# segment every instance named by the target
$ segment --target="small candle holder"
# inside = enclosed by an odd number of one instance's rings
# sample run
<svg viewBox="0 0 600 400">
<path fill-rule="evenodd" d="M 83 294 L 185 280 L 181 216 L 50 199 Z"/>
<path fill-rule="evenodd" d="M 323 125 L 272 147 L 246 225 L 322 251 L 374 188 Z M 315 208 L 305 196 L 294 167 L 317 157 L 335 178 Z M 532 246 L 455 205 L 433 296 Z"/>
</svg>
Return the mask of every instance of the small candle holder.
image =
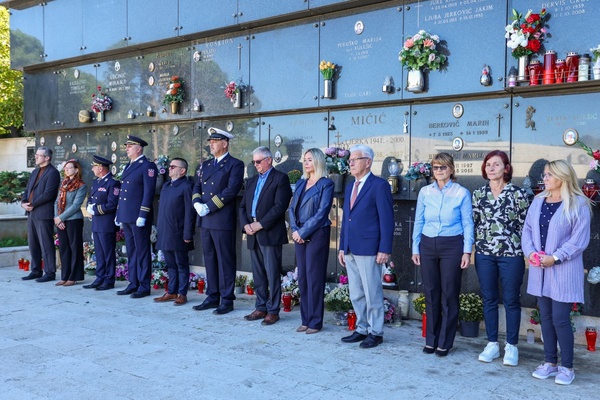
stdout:
<svg viewBox="0 0 600 400">
<path fill-rule="evenodd" d="M 545 186 L 543 181 L 541 180 L 537 182 L 537 186 L 536 187 L 532 189 L 535 195 L 539 194 L 540 193 L 545 190 Z"/>
<path fill-rule="evenodd" d="M 582 190 L 585 196 L 592 200 L 597 196 L 600 189 L 600 187 L 596 184 L 594 180 L 590 178 L 589 178 L 585 180 L 585 184 L 582 186 Z"/>
<path fill-rule="evenodd" d="M 205 289 L 205 283 L 204 279 L 199 279 L 197 284 L 198 288 L 198 292 L 199 294 L 203 294 Z"/>
<path fill-rule="evenodd" d="M 291 312 L 292 295 L 288 292 L 282 294 L 282 300 L 284 307 L 284 312 Z"/>
<path fill-rule="evenodd" d="M 597 337 L 596 327 L 586 327 L 586 331 L 585 333 L 587 344 L 587 350 L 590 351 L 595 351 L 595 345 Z"/>
<path fill-rule="evenodd" d="M 347 314 L 348 330 L 355 330 L 356 328 L 357 317 L 354 310 L 349 310 Z"/>
<path fill-rule="evenodd" d="M 532 329 L 527 329 L 527 343 L 532 344 L 535 342 L 534 330 Z"/>
</svg>

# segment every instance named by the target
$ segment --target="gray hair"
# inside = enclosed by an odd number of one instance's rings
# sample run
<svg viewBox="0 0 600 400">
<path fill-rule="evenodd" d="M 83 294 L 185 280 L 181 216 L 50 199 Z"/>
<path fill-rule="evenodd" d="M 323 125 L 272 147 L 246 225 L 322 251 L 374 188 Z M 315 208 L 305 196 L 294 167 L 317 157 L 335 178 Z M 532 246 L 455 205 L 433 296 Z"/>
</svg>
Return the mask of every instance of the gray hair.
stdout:
<svg viewBox="0 0 600 400">
<path fill-rule="evenodd" d="M 53 153 L 52 149 L 48 148 L 50 147 L 43 146 L 41 146 L 36 150 L 40 151 L 38 150 L 44 151 L 45 155 L 45 156 L 49 157 L 50 161 L 52 159 Z"/>
<path fill-rule="evenodd" d="M 272 154 L 269 148 L 265 146 L 260 146 L 253 150 L 252 155 L 260 155 L 263 157 L 273 158 Z"/>
<path fill-rule="evenodd" d="M 360 144 L 353 146 L 349 149 L 350 153 L 357 152 L 361 152 L 363 156 L 369 158 L 372 162 L 374 158 L 374 151 L 368 146 Z"/>
</svg>

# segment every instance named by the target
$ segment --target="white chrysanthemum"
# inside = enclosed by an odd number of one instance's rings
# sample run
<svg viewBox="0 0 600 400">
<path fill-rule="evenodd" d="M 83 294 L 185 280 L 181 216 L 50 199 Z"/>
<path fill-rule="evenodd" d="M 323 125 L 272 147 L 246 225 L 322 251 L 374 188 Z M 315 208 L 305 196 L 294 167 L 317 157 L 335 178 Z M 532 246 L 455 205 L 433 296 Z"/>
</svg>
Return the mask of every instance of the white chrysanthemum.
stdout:
<svg viewBox="0 0 600 400">
<path fill-rule="evenodd" d="M 600 266 L 595 266 L 597 267 L 592 268 L 588 273 L 587 279 L 589 283 L 594 284 L 600 283 Z"/>
</svg>

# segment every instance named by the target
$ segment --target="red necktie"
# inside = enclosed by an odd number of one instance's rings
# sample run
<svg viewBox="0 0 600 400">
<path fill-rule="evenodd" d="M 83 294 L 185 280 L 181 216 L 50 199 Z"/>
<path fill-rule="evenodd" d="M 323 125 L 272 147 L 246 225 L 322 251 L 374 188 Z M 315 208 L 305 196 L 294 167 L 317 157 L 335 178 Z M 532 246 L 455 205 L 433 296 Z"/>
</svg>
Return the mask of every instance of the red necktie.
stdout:
<svg viewBox="0 0 600 400">
<path fill-rule="evenodd" d="M 358 188 L 360 184 L 360 181 L 356 181 L 354 185 L 354 186 L 350 201 L 350 208 L 352 209 L 357 198 L 358 194 Z"/>
</svg>

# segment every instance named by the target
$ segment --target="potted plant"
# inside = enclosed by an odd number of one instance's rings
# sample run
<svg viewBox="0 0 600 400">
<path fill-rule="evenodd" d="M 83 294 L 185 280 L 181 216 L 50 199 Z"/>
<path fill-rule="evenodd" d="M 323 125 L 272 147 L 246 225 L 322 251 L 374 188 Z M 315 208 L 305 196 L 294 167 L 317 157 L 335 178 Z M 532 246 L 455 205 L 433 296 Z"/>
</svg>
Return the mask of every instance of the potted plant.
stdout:
<svg viewBox="0 0 600 400">
<path fill-rule="evenodd" d="M 150 285 L 156 290 L 160 288 L 166 288 L 168 285 L 168 277 L 167 270 L 163 269 L 154 269 L 152 272 Z"/>
<path fill-rule="evenodd" d="M 171 83 L 169 84 L 163 100 L 164 105 L 170 104 L 171 112 L 173 114 L 178 114 L 179 103 L 183 102 L 185 94 L 183 88 L 184 81 L 178 76 L 171 76 Z"/>
<path fill-rule="evenodd" d="M 97 118 L 96 118 L 98 122 L 104 122 L 104 111 L 108 111 L 112 109 L 112 99 L 107 95 L 103 92 L 101 86 L 97 86 L 97 93 L 93 93 L 92 98 L 93 98 L 91 108 L 96 114 Z"/>
<path fill-rule="evenodd" d="M 420 295 L 412 300 L 412 304 L 415 311 L 416 312 L 420 315 L 421 315 L 422 321 L 422 337 L 426 337 L 426 311 L 425 296 L 422 292 Z"/>
<path fill-rule="evenodd" d="M 253 279 L 250 279 L 247 284 L 246 287 L 246 291 L 248 295 L 254 295 L 254 283 Z"/>
<path fill-rule="evenodd" d="M 436 70 L 440 69 L 447 59 L 446 55 L 442 54 L 438 48 L 440 41 L 439 35 L 432 35 L 421 29 L 417 34 L 407 37 L 399 54 L 399 59 L 402 65 L 408 68 L 407 86 L 405 90 L 416 93 L 422 92 L 424 88 L 424 83 L 423 70 L 427 69 L 432 70 Z"/>
<path fill-rule="evenodd" d="M 480 323 L 483 319 L 483 302 L 482 297 L 474 293 L 461 293 L 459 297 L 459 318 L 461 335 L 467 337 L 477 337 L 479 334 L 479 327 Z"/>
<path fill-rule="evenodd" d="M 236 276 L 235 281 L 235 292 L 236 294 L 240 294 L 244 293 L 244 287 L 247 279 L 246 275 L 241 274 Z"/>
<path fill-rule="evenodd" d="M 290 183 L 292 189 L 292 193 L 295 189 L 295 186 L 298 180 L 300 180 L 302 176 L 302 172 L 296 169 L 292 169 L 294 170 L 291 170 L 287 173 Z"/>
<path fill-rule="evenodd" d="M 96 261 L 95 260 L 88 262 L 84 267 L 84 269 L 85 273 L 89 275 L 94 276 L 96 275 Z"/>
<path fill-rule="evenodd" d="M 324 300 L 326 309 L 333 312 L 336 325 L 347 325 L 347 312 L 353 308 L 349 292 L 349 284 L 340 284 L 327 293 Z"/>
</svg>

